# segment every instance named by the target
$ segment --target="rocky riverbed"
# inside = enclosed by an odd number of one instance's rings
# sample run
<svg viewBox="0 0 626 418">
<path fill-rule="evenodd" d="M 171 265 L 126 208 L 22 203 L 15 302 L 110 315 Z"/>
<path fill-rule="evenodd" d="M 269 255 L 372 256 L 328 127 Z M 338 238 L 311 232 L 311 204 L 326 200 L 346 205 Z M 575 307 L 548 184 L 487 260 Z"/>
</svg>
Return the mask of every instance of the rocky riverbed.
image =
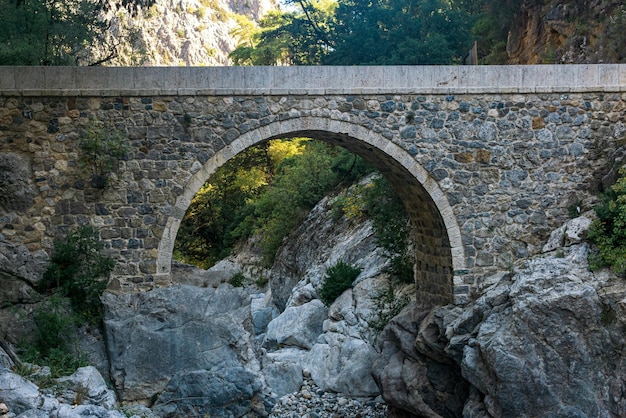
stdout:
<svg viewBox="0 0 626 418">
<path fill-rule="evenodd" d="M 280 398 L 269 414 L 269 418 L 383 418 L 387 416 L 387 409 L 386 405 L 380 396 L 375 398 L 351 398 L 335 393 L 322 391 L 309 377 L 305 381 L 300 391 L 286 395 Z"/>
</svg>

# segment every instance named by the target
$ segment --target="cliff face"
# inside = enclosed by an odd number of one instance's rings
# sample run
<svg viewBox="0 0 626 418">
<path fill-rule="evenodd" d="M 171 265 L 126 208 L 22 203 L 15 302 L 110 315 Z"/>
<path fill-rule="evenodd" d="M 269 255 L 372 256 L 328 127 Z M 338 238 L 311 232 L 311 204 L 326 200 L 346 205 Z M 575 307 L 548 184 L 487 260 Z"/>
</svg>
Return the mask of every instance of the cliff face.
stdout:
<svg viewBox="0 0 626 418">
<path fill-rule="evenodd" d="M 200 66 L 231 65 L 227 55 L 236 47 L 238 41 L 230 32 L 237 27 L 236 16 L 241 15 L 256 21 L 269 11 L 278 8 L 276 0 L 156 0 L 153 5 L 129 11 L 123 8 L 110 12 L 111 26 L 106 44 L 116 45 L 119 53 L 114 59 L 107 61 L 106 65 Z M 97 47 L 92 50 L 96 56 L 93 62 L 106 57 L 111 51 Z"/>
<path fill-rule="evenodd" d="M 564 64 L 583 63 L 614 63 L 626 61 L 625 35 L 626 31 L 626 6 L 621 0 L 604 0 L 584 1 L 576 0 L 564 1 L 554 0 L 534 1 L 528 0 L 523 2 L 516 19 L 512 22 L 507 45 L 507 53 L 509 57 L 509 64 L 539 64 L 560 63 Z"/>
</svg>

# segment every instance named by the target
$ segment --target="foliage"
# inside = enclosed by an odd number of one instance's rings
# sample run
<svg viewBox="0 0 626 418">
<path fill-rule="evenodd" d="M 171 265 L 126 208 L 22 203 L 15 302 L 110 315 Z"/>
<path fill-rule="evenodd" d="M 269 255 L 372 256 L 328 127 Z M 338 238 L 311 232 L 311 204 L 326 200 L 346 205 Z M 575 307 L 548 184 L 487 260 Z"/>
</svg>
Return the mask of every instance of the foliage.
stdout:
<svg viewBox="0 0 626 418">
<path fill-rule="evenodd" d="M 229 283 L 234 287 L 243 287 L 247 279 L 243 273 L 239 272 L 237 273 L 236 273 L 230 278 Z"/>
<path fill-rule="evenodd" d="M 324 63 L 350 65 L 377 64 L 391 65 L 404 64 L 448 64 L 459 63 L 471 46 L 471 38 L 469 32 L 473 18 L 459 7 L 458 2 L 441 0 L 339 0 L 333 28 L 331 35 L 334 40 L 333 49 L 323 61 Z"/>
<path fill-rule="evenodd" d="M 325 275 L 322 285 L 319 292 L 320 299 L 325 305 L 329 306 L 346 290 L 352 286 L 353 281 L 357 278 L 361 271 L 359 267 L 352 266 L 340 260 L 338 263 L 328 268 Z"/>
<path fill-rule="evenodd" d="M 406 295 L 400 297 L 396 297 L 396 287 L 391 283 L 389 283 L 388 287 L 384 290 L 378 293 L 374 299 L 376 307 L 377 316 L 368 323 L 371 328 L 377 332 L 380 333 L 389 322 L 392 319 L 400 313 L 411 301 L 410 297 Z"/>
<path fill-rule="evenodd" d="M 56 295 L 47 299 L 44 305 L 36 309 L 33 316 L 37 332 L 32 343 L 23 345 L 23 352 L 21 356 L 23 360 L 43 366 L 50 366 L 52 377 L 58 377 L 73 373 L 76 368 L 87 365 L 86 359 L 82 356 L 72 352 L 70 345 L 74 338 L 77 326 L 80 322 L 81 318 L 72 313 L 68 306 L 69 299 Z"/>
<path fill-rule="evenodd" d="M 414 264 L 414 257 L 411 252 L 410 246 L 411 240 L 409 219 L 403 204 L 385 178 L 377 176 L 370 183 L 353 187 L 351 192 L 335 201 L 333 208 L 333 215 L 336 219 L 340 213 L 348 217 L 365 216 L 372 220 L 373 227 L 377 243 L 385 250 L 385 254 L 390 258 L 390 264 L 389 273 L 400 281 L 406 283 L 413 283 L 414 279 L 413 268 Z"/>
<path fill-rule="evenodd" d="M 79 65 L 85 45 L 90 45 L 106 30 L 107 24 L 100 17 L 102 4 L 94 0 L 79 0 L 74 2 L 58 0 L 0 0 L 0 64 L 7 65 Z"/>
<path fill-rule="evenodd" d="M 132 13 L 141 5 L 148 7 L 152 4 L 153 0 L 124 0 L 113 2 L 105 2 L 97 0 L 0 0 L 0 65 L 97 65 L 108 62 L 120 55 L 124 38 L 134 38 L 132 42 L 140 40 L 136 31 L 124 22 L 117 22 L 115 29 L 115 36 L 110 36 L 111 20 L 113 16 L 112 9 L 121 6 Z M 136 54 L 130 59 L 137 59 Z"/>
<path fill-rule="evenodd" d="M 236 65 L 307 65 L 322 64 L 345 65 L 381 64 L 445 64 L 460 63 L 471 45 L 470 27 L 475 17 L 470 13 L 478 8 L 474 5 L 470 8 L 464 1 L 426 0 L 341 0 L 337 1 L 291 0 L 296 10 L 272 12 L 262 19 L 257 28 L 250 22 L 240 22 L 240 27 L 233 32 L 239 39 L 239 45 L 230 56 Z"/>
<path fill-rule="evenodd" d="M 80 142 L 80 147 L 83 154 L 83 162 L 90 170 L 92 174 L 92 185 L 97 188 L 104 188 L 108 183 L 111 174 L 115 169 L 119 160 L 127 156 L 130 148 L 125 133 L 118 129 L 105 126 L 101 123 L 94 120 L 85 130 L 84 135 Z"/>
<path fill-rule="evenodd" d="M 194 197 L 181 224 L 175 245 L 174 254 L 177 259 L 206 268 L 228 255 L 236 241 L 234 231 L 245 219 L 250 210 L 250 205 L 267 186 L 273 175 L 274 168 L 280 158 L 277 153 L 272 157 L 273 140 L 259 146 L 250 148 L 235 156 L 219 169 Z"/>
<path fill-rule="evenodd" d="M 90 226 L 86 225 L 68 233 L 64 240 L 55 240 L 54 249 L 50 264 L 44 274 L 39 286 L 40 291 L 57 292 L 63 296 L 68 297 L 74 310 L 81 318 L 94 324 L 99 322 L 102 318 L 103 312 L 100 297 L 107 285 L 105 278 L 109 275 L 114 265 L 114 259 L 100 255 L 102 245 L 99 240 L 97 231 Z"/>
<path fill-rule="evenodd" d="M 609 267 L 616 273 L 626 277 L 626 165 L 619 170 L 621 176 L 606 195 L 603 204 L 595 208 L 598 219 L 593 222 L 589 231 L 588 238 L 591 243 L 595 244 L 597 250 L 591 253 L 589 259 L 589 265 L 592 270 L 604 267 Z"/>
<path fill-rule="evenodd" d="M 247 149 L 233 158 L 217 171 L 194 198 L 181 224 L 175 246 L 175 258 L 206 268 L 228 255 L 237 242 L 241 242 L 254 234 L 260 236 L 260 244 L 266 265 L 271 265 L 277 251 L 284 239 L 304 218 L 310 209 L 330 191 L 342 182 L 349 182 L 371 169 L 360 158 L 356 158 L 343 149 L 315 141 L 306 140 L 300 139 L 270 141 L 260 146 Z"/>
<path fill-rule="evenodd" d="M 521 11 L 521 0 L 483 0 L 479 2 L 478 17 L 471 30 L 473 35 L 477 41 L 478 47 L 478 55 L 482 64 L 506 64 L 508 59 L 506 48 L 507 44 L 507 39 L 512 26 L 516 21 Z"/>
<path fill-rule="evenodd" d="M 311 65 L 319 63 L 328 50 L 328 44 L 325 37 L 335 5 L 332 0 L 299 2 L 302 12 L 288 11 L 273 11 L 268 13 L 260 19 L 258 27 L 251 21 L 242 17 L 237 18 L 239 26 L 233 30 L 232 34 L 238 39 L 239 45 L 229 56 L 233 61 L 235 65 Z"/>
</svg>

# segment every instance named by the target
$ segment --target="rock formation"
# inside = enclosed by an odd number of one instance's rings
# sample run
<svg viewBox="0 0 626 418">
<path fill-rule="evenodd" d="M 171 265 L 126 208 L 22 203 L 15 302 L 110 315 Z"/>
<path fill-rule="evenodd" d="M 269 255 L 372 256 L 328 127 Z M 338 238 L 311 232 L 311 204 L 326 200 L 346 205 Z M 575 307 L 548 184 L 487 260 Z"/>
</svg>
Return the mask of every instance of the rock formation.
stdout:
<svg viewBox="0 0 626 418">
<path fill-rule="evenodd" d="M 261 271 L 239 263 L 246 258 L 240 254 L 206 272 L 183 265 L 174 266 L 175 286 L 133 294 L 106 294 L 106 344 L 113 388 L 107 388 L 95 367 L 80 368 L 70 377 L 50 380 L 48 370 L 26 365 L 16 367 L 10 355 L 0 349 L 0 409 L 11 416 L 34 417 L 122 416 L 169 417 L 203 414 L 214 416 L 268 416 L 274 407 L 279 411 L 297 411 L 295 393 L 307 400 L 312 396 L 308 388 L 341 396 L 325 398 L 353 407 L 347 397 L 374 397 L 381 393 L 391 417 L 454 417 L 491 418 L 521 416 L 592 416 L 605 417 L 626 416 L 626 364 L 622 358 L 626 343 L 626 283 L 609 272 L 590 272 L 586 263 L 590 249 L 584 241 L 590 213 L 570 221 L 552 233 L 543 254 L 518 261 L 510 270 L 488 277 L 473 299 L 464 306 L 447 305 L 423 312 L 405 295 L 416 293 L 411 287 L 392 286 L 384 270 L 387 260 L 375 246 L 370 223 L 331 216 L 332 198 L 324 199 L 283 246 L 273 269 L 261 273 L 270 279 L 267 289 L 258 287 L 253 276 L 239 288 L 227 283 L 235 273 Z M 45 263 L 22 248 L 6 244 L 1 245 L 3 290 L 4 304 L 32 300 L 29 290 L 36 282 Z M 351 288 L 327 307 L 317 297 L 327 267 L 342 259 L 362 269 Z M 409 302 L 382 330 L 384 313 L 399 309 L 403 304 L 392 307 L 384 301 Z M 126 406 L 122 414 L 119 403 L 146 403 Z M 45 389 L 42 382 L 52 382 L 55 389 Z M 5 320 L 3 334 L 10 334 Z"/>
<path fill-rule="evenodd" d="M 607 272 L 591 273 L 587 267 L 588 246 L 575 239 L 570 245 L 524 261 L 513 271 L 491 277 L 483 294 L 463 309 L 453 306 L 440 307 L 430 312 L 418 312 L 409 308 L 393 320 L 381 337 L 379 346 L 381 350 L 374 372 L 385 399 L 393 410 L 418 416 L 469 417 L 549 416 L 560 417 L 585 416 L 621 416 L 625 415 L 624 380 L 626 368 L 622 359 L 626 341 L 621 331 L 625 325 L 624 306 L 626 287 L 622 280 Z M 568 223 L 567 231 L 587 222 L 577 219 Z"/>
<path fill-rule="evenodd" d="M 593 2 L 544 0 L 532 2 L 522 2 L 518 15 L 511 25 L 507 47 L 509 59 L 508 64 L 593 63 L 607 63 L 624 62 L 626 58 L 623 47 L 623 33 L 626 26 L 626 8 L 622 1 L 614 0 L 606 0 Z"/>
<path fill-rule="evenodd" d="M 149 6 L 144 5 L 130 10 L 123 8 L 111 11 L 112 24 L 109 33 L 109 44 L 117 45 L 120 52 L 112 61 L 107 61 L 107 65 L 185 65 L 189 66 L 216 65 L 230 65 L 228 54 L 237 46 L 238 40 L 231 33 L 238 25 L 234 15 L 239 14 L 256 21 L 268 11 L 278 8 L 277 2 L 273 0 L 236 1 L 232 0 L 187 0 L 183 1 L 163 0 L 156 0 Z M 95 54 L 94 61 L 104 58 L 110 51 L 96 49 L 91 53 Z"/>
</svg>

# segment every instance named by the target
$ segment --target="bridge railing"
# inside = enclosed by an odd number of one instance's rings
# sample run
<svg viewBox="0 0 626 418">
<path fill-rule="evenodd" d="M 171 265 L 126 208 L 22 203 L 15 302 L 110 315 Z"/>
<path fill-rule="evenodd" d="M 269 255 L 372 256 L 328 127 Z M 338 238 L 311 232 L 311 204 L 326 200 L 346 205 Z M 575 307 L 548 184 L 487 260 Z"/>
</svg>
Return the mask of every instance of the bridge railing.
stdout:
<svg viewBox="0 0 626 418">
<path fill-rule="evenodd" d="M 266 95 L 304 94 L 313 95 L 352 94 L 414 94 L 539 93 L 626 92 L 626 64 L 590 64 L 586 65 L 471 66 L 317 66 L 271 67 L 24 67 L 0 66 L 0 96 L 135 96 L 158 95 L 236 95 L 243 94 Z"/>
</svg>

